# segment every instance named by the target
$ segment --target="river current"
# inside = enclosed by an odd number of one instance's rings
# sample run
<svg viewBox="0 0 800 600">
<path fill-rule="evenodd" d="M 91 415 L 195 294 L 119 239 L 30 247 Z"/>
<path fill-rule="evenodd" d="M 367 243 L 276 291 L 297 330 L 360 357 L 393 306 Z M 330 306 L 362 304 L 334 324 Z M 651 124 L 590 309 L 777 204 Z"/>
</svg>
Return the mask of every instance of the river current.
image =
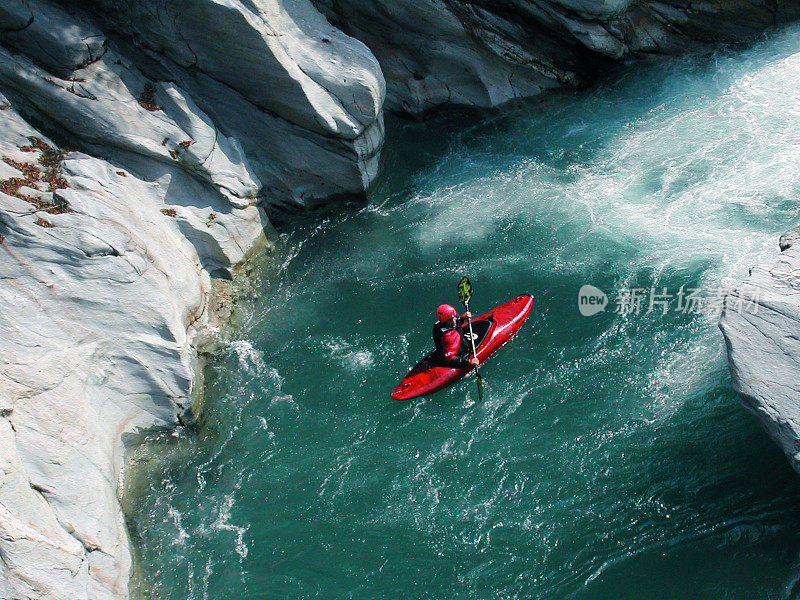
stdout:
<svg viewBox="0 0 800 600">
<path fill-rule="evenodd" d="M 777 253 L 777 235 L 797 223 L 800 192 L 800 29 L 775 33 L 751 49 L 630 68 L 590 92 L 558 95 L 494 118 L 449 114 L 421 124 L 390 119 L 382 182 L 366 208 L 283 234 L 264 268 L 250 316 L 209 365 L 205 412 L 199 428 L 152 434 L 138 451 L 127 485 L 127 514 L 137 559 L 136 595 L 150 600 L 449 599 L 786 599 L 800 596 L 800 479 L 732 392 L 714 301 L 755 263 Z M 525 291 L 537 296 L 533 314 L 519 335 L 484 367 L 487 396 L 479 403 L 473 379 L 425 399 L 397 403 L 388 395 L 410 366 L 430 349 L 434 307 L 442 302 L 456 303 L 455 286 L 464 273 L 474 282 L 473 310 L 480 313 Z M 578 311 L 578 290 L 589 283 L 608 295 L 606 310 L 586 317 Z"/>
</svg>

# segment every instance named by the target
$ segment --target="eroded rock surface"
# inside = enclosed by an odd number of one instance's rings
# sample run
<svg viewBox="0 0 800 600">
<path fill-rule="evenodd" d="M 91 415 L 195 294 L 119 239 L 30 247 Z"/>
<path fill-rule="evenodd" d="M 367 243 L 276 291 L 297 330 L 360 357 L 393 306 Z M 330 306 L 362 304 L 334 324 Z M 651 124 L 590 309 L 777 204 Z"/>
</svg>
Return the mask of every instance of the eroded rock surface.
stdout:
<svg viewBox="0 0 800 600">
<path fill-rule="evenodd" d="M 9 0 L 0 9 L 0 376 L 0 599 L 98 600 L 127 598 L 130 561 L 127 533 L 117 497 L 125 433 L 176 423 L 188 408 L 196 385 L 196 348 L 215 326 L 208 302 L 215 283 L 231 277 L 231 269 L 264 242 L 269 217 L 318 207 L 333 198 L 363 198 L 375 178 L 383 135 L 382 108 L 384 85 L 380 67 L 363 44 L 337 31 L 305 0 L 262 2 L 57 2 Z"/>
<path fill-rule="evenodd" d="M 176 164 L 193 175 L 209 181 L 239 206 L 261 202 L 277 220 L 287 212 L 319 208 L 332 198 L 362 199 L 375 179 L 383 136 L 382 106 L 385 93 L 383 75 L 375 58 L 363 44 L 333 28 L 307 0 L 244 2 L 144 1 L 89 0 L 57 4 L 46 0 L 10 0 L 0 10 L 0 88 L 17 108 L 93 152 L 122 151 Z"/>
<path fill-rule="evenodd" d="M 323 13 L 346 33 L 363 41 L 379 60 L 387 80 L 387 108 L 418 114 L 443 105 L 458 105 L 491 108 L 519 98 L 529 97 L 551 88 L 588 82 L 615 62 L 636 57 L 684 52 L 710 42 L 739 41 L 753 38 L 768 27 L 800 18 L 800 5 L 790 0 L 712 1 L 668 0 L 641 2 L 630 0 L 511 0 L 503 3 L 484 0 L 437 0 L 348 2 L 344 0 L 313 0 Z"/>
<path fill-rule="evenodd" d="M 784 451 L 795 469 L 800 472 L 800 339 L 800 243 L 800 229 L 793 229 L 782 236 L 780 243 L 783 251 L 771 262 L 755 266 L 748 277 L 734 290 L 725 297 L 725 308 L 719 325 L 726 341 L 733 383 L 746 408 L 753 413 L 775 441 Z"/>
<path fill-rule="evenodd" d="M 130 559 L 124 524 L 117 498 L 123 432 L 173 422 L 188 407 L 193 375 L 191 341 L 197 331 L 209 325 L 206 303 L 211 284 L 209 271 L 229 268 L 263 239 L 264 215 L 257 206 L 236 207 L 223 195 L 186 174 L 181 168 L 154 160 L 139 166 L 141 177 L 108 162 L 79 152 L 64 152 L 2 102 L 0 138 L 0 329 L 3 338 L 0 371 L 0 456 L 4 467 L 0 485 L 0 595 L 4 598 L 100 599 L 125 597 Z"/>
</svg>

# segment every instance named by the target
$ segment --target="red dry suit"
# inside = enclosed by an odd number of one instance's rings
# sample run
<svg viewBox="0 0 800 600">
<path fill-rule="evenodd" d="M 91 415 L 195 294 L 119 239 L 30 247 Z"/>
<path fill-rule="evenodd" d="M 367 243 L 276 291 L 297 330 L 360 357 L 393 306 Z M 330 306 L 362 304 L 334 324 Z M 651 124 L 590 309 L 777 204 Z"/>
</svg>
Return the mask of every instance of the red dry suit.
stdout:
<svg viewBox="0 0 800 600">
<path fill-rule="evenodd" d="M 438 361 L 448 366 L 458 368 L 466 368 L 470 366 L 469 361 L 469 357 L 471 350 L 468 340 L 468 336 L 463 334 L 461 327 L 467 325 L 467 318 L 463 316 L 458 319 L 459 325 L 454 325 L 452 321 L 438 322 L 433 326 L 433 336 L 436 349 L 435 356 Z"/>
</svg>

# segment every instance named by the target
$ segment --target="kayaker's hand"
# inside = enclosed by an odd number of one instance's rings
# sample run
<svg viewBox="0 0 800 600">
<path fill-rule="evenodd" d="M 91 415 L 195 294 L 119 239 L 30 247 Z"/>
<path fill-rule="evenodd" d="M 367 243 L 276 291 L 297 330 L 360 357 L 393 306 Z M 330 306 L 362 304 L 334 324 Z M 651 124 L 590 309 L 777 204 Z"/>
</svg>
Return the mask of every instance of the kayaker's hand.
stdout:
<svg viewBox="0 0 800 600">
<path fill-rule="evenodd" d="M 479 363 L 478 359 L 474 356 L 471 356 L 468 361 L 470 365 L 475 366 L 477 366 Z"/>
<path fill-rule="evenodd" d="M 473 318 L 472 317 L 472 313 L 470 311 L 466 311 L 463 316 L 469 319 Z"/>
</svg>

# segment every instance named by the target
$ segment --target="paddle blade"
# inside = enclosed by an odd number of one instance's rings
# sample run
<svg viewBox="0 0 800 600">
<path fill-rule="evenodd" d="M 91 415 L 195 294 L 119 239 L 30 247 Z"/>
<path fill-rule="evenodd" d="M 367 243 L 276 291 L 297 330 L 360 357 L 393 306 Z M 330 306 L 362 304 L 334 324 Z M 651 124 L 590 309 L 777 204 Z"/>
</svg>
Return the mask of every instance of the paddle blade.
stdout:
<svg viewBox="0 0 800 600">
<path fill-rule="evenodd" d="M 484 389 L 484 382 L 482 377 L 479 372 L 476 372 L 477 377 L 477 381 L 478 391 L 479 400 L 483 401 Z"/>
<path fill-rule="evenodd" d="M 472 285 L 468 277 L 464 276 L 459 283 L 457 288 L 459 300 L 465 307 L 469 305 L 472 297 Z"/>
</svg>

